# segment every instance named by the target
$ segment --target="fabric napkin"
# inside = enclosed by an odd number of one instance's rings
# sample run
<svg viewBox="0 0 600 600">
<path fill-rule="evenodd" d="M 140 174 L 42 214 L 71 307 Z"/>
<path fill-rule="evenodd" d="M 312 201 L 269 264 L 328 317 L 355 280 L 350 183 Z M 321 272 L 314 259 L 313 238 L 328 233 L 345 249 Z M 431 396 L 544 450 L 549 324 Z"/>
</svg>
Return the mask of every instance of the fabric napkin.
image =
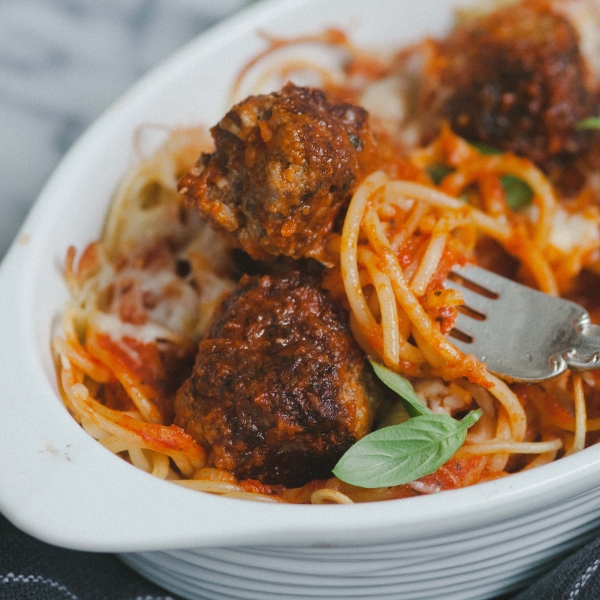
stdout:
<svg viewBox="0 0 600 600">
<path fill-rule="evenodd" d="M 15 528 L 4 516 L 0 515 L 0 600 L 181 600 L 179 596 L 167 592 L 149 582 L 125 565 L 115 555 L 100 553 L 90 553 L 58 548 L 37 540 Z"/>
<path fill-rule="evenodd" d="M 58 548 L 39 541 L 20 531 L 0 514 L 0 600 L 183 600 L 178 596 L 153 585 L 121 562 L 116 556 L 109 554 L 89 553 Z M 525 590 L 517 594 L 505 595 L 497 600 L 600 600 L 600 537 L 569 557 Z"/>
<path fill-rule="evenodd" d="M 600 536 L 567 558 L 555 568 L 537 581 L 524 591 L 516 596 L 513 600 L 600 600 Z"/>
</svg>

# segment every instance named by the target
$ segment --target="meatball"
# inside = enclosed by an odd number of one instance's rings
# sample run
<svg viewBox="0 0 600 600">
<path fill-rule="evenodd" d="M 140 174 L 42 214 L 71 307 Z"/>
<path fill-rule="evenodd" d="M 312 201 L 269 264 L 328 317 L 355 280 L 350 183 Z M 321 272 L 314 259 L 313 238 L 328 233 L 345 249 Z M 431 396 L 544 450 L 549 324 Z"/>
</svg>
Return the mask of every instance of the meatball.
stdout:
<svg viewBox="0 0 600 600">
<path fill-rule="evenodd" d="M 361 158 L 368 144 L 367 112 L 359 107 L 334 101 L 321 91 L 287 84 L 280 93 L 250 97 L 232 108 L 211 131 L 215 142 L 215 153 L 202 155 L 194 169 L 182 178 L 179 189 L 196 203 L 201 213 L 219 228 L 233 234 L 243 249 L 256 259 L 282 255 L 297 259 L 303 257 L 321 258 L 324 236 L 330 231 L 341 208 L 346 204 L 357 181 Z"/>
<path fill-rule="evenodd" d="M 240 479 L 256 479 L 263 483 L 298 487 L 311 480 L 330 477 L 332 469 L 345 451 L 371 428 L 376 400 L 381 391 L 368 364 L 349 331 L 347 316 L 310 277 L 293 272 L 283 276 L 243 277 L 238 289 L 229 295 L 216 312 L 205 339 L 201 342 L 192 374 L 179 390 L 175 402 L 176 424 L 183 428 L 205 449 L 213 465 L 231 471 Z"/>
<path fill-rule="evenodd" d="M 578 30 L 568 17 L 549 3 L 528 1 L 507 7 L 458 25 L 445 40 L 433 43 L 424 78 L 424 119 L 431 119 L 431 113 L 443 120 L 448 120 L 455 131 L 467 139 L 527 157 L 544 168 L 554 162 L 563 161 L 583 150 L 591 137 L 589 133 L 577 131 L 574 126 L 579 120 L 597 112 L 597 102 L 587 61 L 581 51 Z"/>
</svg>

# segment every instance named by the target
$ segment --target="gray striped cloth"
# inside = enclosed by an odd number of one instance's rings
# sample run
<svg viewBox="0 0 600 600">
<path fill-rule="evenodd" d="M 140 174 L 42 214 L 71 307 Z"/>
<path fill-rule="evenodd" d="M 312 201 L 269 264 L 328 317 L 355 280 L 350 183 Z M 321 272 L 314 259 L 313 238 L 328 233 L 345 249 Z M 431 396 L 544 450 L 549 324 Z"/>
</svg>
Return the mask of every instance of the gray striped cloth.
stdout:
<svg viewBox="0 0 600 600">
<path fill-rule="evenodd" d="M 142 75 L 209 26 L 249 0 L 23 0 L 0 0 L 0 261 L 15 237 L 20 226 L 46 180 L 66 151 L 92 121 Z"/>
<path fill-rule="evenodd" d="M 152 584 L 124 565 L 114 555 L 82 552 L 54 547 L 39 541 L 21 532 L 0 515 L 0 600 L 183 600 L 179 597 Z"/>
<path fill-rule="evenodd" d="M 39 541 L 20 531 L 0 514 L 0 600 L 182 600 L 178 596 L 161 589 L 147 581 L 123 564 L 113 555 L 82 552 L 54 547 Z M 505 595 L 496 600 L 600 600 L 600 537 L 567 558 L 560 564 L 525 590 L 517 594 Z"/>
</svg>

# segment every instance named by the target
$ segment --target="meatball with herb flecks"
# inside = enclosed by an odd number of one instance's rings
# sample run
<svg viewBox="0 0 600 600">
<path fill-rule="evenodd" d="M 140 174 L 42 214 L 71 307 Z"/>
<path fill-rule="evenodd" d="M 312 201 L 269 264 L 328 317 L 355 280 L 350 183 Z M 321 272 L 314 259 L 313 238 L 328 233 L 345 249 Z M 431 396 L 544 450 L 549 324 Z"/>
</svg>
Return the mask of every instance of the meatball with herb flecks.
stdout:
<svg viewBox="0 0 600 600">
<path fill-rule="evenodd" d="M 264 483 L 296 487 L 315 479 L 330 477 L 332 469 L 345 451 L 356 441 L 371 430 L 375 406 L 381 391 L 364 356 L 351 335 L 345 311 L 336 305 L 312 278 L 293 272 L 283 276 L 244 277 L 238 289 L 229 295 L 215 314 L 205 339 L 201 342 L 192 375 L 179 390 L 175 403 L 176 424 L 182 427 L 206 450 L 213 466 L 231 471 L 240 479 L 256 479 Z"/>
<path fill-rule="evenodd" d="M 484 15 L 461 22 L 445 39 L 431 43 L 424 76 L 422 104 L 423 119 L 430 128 L 437 120 L 448 120 L 454 131 L 468 140 L 506 151 L 511 151 L 530 159 L 543 168 L 580 154 L 591 141 L 590 133 L 577 130 L 576 123 L 598 111 L 595 77 L 585 54 L 578 23 L 567 11 L 568 2 L 539 1 L 535 2 L 519 2 Z"/>
<path fill-rule="evenodd" d="M 321 90 L 296 86 L 290 83 L 277 93 L 250 97 L 233 107 L 211 131 L 215 141 L 215 151 L 211 154 L 203 154 L 194 168 L 180 180 L 179 189 L 196 203 L 201 214 L 215 226 L 232 234 L 243 249 L 256 260 L 275 256 L 322 258 L 325 238 L 333 227 L 338 213 L 347 203 L 359 177 L 361 162 L 369 147 L 368 115 L 362 108 L 334 100 Z"/>
</svg>

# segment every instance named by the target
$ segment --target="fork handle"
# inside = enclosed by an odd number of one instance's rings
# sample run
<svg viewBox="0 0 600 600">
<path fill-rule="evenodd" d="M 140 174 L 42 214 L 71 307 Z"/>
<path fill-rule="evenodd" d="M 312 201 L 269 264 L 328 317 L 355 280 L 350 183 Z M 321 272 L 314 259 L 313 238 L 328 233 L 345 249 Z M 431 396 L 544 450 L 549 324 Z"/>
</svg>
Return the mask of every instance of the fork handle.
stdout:
<svg viewBox="0 0 600 600">
<path fill-rule="evenodd" d="M 576 346 L 565 353 L 564 358 L 571 369 L 575 371 L 600 369 L 600 326 L 589 324 L 582 325 Z"/>
</svg>

